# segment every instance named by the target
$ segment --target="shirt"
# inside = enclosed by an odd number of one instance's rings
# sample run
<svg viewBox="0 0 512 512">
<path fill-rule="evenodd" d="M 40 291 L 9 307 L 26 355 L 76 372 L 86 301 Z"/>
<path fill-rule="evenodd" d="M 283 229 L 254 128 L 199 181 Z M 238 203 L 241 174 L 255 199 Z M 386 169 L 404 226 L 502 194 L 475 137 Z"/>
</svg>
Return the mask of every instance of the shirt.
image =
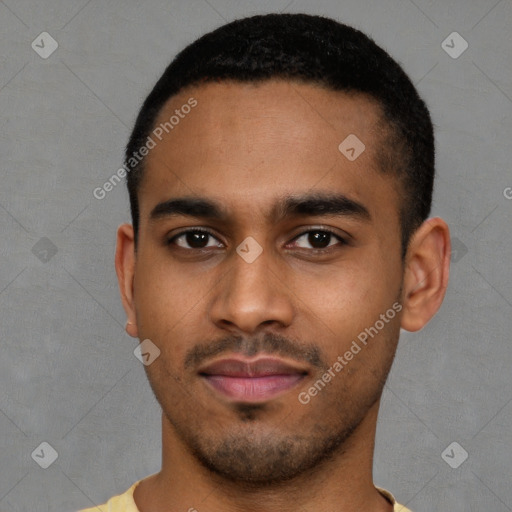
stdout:
<svg viewBox="0 0 512 512">
<path fill-rule="evenodd" d="M 120 495 L 112 497 L 108 502 L 103 505 L 82 510 L 78 512 L 139 512 L 134 500 L 133 495 L 135 488 L 140 482 L 140 480 L 131 486 L 127 491 Z M 392 494 L 384 489 L 376 487 L 379 492 L 394 506 L 393 512 L 411 512 L 409 509 L 402 505 L 398 504 Z"/>
</svg>

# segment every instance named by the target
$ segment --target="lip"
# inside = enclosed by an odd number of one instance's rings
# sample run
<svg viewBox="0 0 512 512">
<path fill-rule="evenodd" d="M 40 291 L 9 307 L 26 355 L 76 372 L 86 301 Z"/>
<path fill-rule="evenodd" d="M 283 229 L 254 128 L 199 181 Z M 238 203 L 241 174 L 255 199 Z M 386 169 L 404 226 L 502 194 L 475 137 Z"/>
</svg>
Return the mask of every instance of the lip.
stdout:
<svg viewBox="0 0 512 512">
<path fill-rule="evenodd" d="M 286 362 L 280 359 L 268 357 L 261 357 L 253 360 L 232 357 L 219 360 L 200 368 L 198 373 L 208 384 L 212 388 L 229 399 L 241 402 L 265 402 L 282 394 L 294 387 L 308 374 L 307 369 Z"/>
</svg>

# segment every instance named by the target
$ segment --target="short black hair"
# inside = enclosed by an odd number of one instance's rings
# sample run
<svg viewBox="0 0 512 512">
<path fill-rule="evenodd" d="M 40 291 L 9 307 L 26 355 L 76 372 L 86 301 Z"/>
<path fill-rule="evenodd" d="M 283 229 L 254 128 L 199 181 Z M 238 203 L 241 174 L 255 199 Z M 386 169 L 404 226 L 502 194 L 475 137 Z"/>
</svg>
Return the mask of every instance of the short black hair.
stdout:
<svg viewBox="0 0 512 512">
<path fill-rule="evenodd" d="M 385 138 L 376 154 L 380 170 L 397 176 L 401 183 L 402 199 L 399 208 L 403 259 L 406 252 L 411 235 L 428 216 L 431 208 L 435 168 L 435 153 L 433 127 L 428 109 L 402 67 L 369 37 L 359 30 L 323 16 L 289 13 L 258 15 L 236 20 L 202 36 L 182 50 L 169 65 L 144 102 L 137 118 L 126 149 L 125 162 L 132 218 L 136 242 L 139 226 L 139 206 L 137 194 L 144 170 L 144 158 L 131 167 L 127 165 L 133 156 L 146 142 L 163 107 L 170 98 L 187 87 L 209 82 L 228 81 L 256 83 L 272 79 L 280 79 L 320 85 L 330 90 L 364 94 L 377 102 L 386 125 Z"/>
</svg>

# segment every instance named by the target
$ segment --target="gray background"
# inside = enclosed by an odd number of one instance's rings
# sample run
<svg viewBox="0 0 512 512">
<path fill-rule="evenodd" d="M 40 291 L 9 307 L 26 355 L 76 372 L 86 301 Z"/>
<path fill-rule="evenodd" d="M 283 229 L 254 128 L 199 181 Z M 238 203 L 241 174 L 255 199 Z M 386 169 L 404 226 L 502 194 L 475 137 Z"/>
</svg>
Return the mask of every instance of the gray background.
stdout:
<svg viewBox="0 0 512 512">
<path fill-rule="evenodd" d="M 399 500 L 417 512 L 512 511 L 512 387 L 511 356 L 512 308 L 511 233 L 512 203 L 503 193 L 511 185 L 512 85 L 512 1 L 488 0 L 437 2 L 426 0 L 275 1 L 193 0 L 184 1 L 0 0 L 0 116 L 2 127 L 0 134 L 0 312 L 0 512 L 69 511 L 102 502 L 160 468 L 160 415 L 140 363 L 132 354 L 137 343 L 124 333 L 125 318 L 118 295 L 113 262 L 116 226 L 129 219 L 127 195 L 121 183 L 100 202 L 91 193 L 119 168 L 125 143 L 141 102 L 176 52 L 201 34 L 235 18 L 264 12 L 303 12 L 328 15 L 365 31 L 402 63 L 429 105 L 436 128 L 438 173 L 433 212 L 449 222 L 456 251 L 448 294 L 439 314 L 420 333 L 403 333 L 394 366 L 384 393 L 375 454 L 375 483 L 391 490 Z M 48 59 L 42 59 L 30 45 L 46 30 L 60 45 Z M 440 45 L 455 30 L 470 44 L 467 50 L 455 60 Z M 455 440 L 470 456 L 455 470 L 443 460 L 442 452 Z M 44 441 L 56 450 L 59 458 L 45 470 L 30 455 Z M 457 462 L 461 452 L 458 447 L 449 455 Z"/>
</svg>

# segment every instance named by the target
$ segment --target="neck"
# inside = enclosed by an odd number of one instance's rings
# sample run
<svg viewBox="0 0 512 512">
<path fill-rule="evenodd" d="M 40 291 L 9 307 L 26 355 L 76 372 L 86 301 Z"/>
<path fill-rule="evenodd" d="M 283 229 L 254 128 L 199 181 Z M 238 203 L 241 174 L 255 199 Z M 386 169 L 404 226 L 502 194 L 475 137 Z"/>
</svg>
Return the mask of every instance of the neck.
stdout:
<svg viewBox="0 0 512 512">
<path fill-rule="evenodd" d="M 242 510 L 249 512 L 284 512 L 297 510 L 351 512 L 365 510 L 392 512 L 392 506 L 374 487 L 372 477 L 373 454 L 379 401 L 373 406 L 359 426 L 330 459 L 312 470 L 284 483 L 258 485 L 229 481 L 205 468 L 183 444 L 164 415 L 162 420 L 163 450 L 162 468 L 160 472 L 143 480 L 136 488 L 134 498 L 140 512 L 172 512 L 176 511 L 223 512 Z"/>
</svg>

